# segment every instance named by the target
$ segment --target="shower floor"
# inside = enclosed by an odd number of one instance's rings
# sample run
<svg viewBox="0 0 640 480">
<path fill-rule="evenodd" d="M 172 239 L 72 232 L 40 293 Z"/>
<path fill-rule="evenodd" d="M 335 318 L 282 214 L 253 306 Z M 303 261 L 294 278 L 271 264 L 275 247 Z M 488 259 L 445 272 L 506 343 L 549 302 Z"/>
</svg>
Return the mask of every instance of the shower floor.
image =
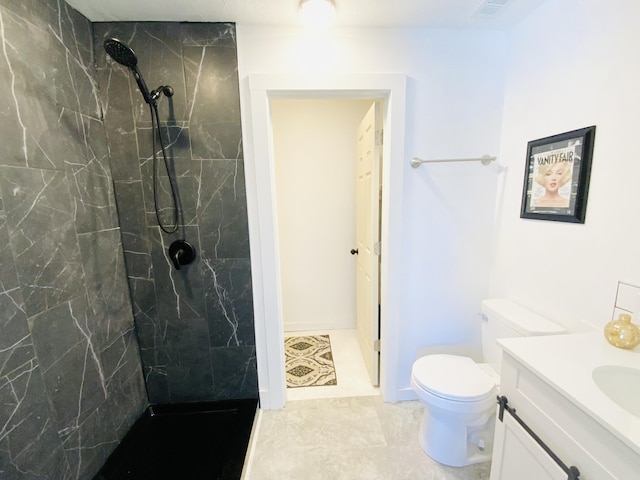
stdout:
<svg viewBox="0 0 640 480">
<path fill-rule="evenodd" d="M 158 480 L 169 479 L 240 480 L 257 406 L 257 399 L 205 403 L 151 406 L 133 426 L 93 480 L 112 480 L 125 478 Z"/>
</svg>

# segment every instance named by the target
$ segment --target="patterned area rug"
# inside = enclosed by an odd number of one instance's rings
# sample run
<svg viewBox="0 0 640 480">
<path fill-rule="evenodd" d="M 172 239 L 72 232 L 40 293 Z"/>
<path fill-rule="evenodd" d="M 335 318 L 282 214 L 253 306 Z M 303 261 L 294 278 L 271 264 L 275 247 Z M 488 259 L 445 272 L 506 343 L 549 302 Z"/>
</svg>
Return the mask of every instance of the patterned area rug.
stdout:
<svg viewBox="0 0 640 480">
<path fill-rule="evenodd" d="M 287 388 L 337 385 L 336 374 L 332 354 L 329 335 L 285 337 L 285 367 Z"/>
</svg>

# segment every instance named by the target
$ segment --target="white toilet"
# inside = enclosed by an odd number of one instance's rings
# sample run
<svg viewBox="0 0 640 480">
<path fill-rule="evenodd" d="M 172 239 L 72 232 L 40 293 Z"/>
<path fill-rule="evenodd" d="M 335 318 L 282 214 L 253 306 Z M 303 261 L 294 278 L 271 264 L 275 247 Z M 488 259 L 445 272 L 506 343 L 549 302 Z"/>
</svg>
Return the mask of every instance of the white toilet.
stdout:
<svg viewBox="0 0 640 480">
<path fill-rule="evenodd" d="M 491 460 L 500 369 L 502 351 L 496 340 L 502 338 L 566 333 L 565 329 L 509 300 L 496 298 L 483 301 L 481 306 L 482 316 L 482 344 L 484 363 L 477 363 L 469 357 L 446 354 L 433 354 L 420 357 L 412 366 L 411 385 L 425 408 L 419 435 L 419 441 L 422 448 L 430 457 L 442 464 L 458 467 Z"/>
</svg>

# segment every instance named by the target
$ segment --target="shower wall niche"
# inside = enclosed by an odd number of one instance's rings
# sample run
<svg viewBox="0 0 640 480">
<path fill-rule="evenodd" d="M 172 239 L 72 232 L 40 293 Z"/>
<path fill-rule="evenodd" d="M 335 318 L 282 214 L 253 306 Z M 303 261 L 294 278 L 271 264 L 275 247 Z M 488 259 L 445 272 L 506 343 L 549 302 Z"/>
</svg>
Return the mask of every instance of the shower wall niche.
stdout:
<svg viewBox="0 0 640 480">
<path fill-rule="evenodd" d="M 226 23 L 211 24 L 148 22 L 94 23 L 94 52 L 127 270 L 149 401 L 156 404 L 250 398 L 257 398 L 257 384 L 251 279 L 240 114 L 235 25 Z M 138 66 L 150 89 L 162 85 L 171 85 L 175 93 L 170 99 L 162 97 L 158 104 L 170 166 L 175 174 L 184 227 L 171 236 L 160 231 L 154 212 L 151 125 L 149 111 L 129 70 L 108 58 L 102 46 L 104 38 L 116 37 L 130 46 L 138 56 Z M 169 245 L 182 236 L 198 251 L 195 262 L 176 271 L 166 253 Z M 159 193 L 164 206 L 169 205 L 170 193 L 163 189 Z M 166 175 L 163 169 L 158 169 L 158 175 Z"/>
</svg>

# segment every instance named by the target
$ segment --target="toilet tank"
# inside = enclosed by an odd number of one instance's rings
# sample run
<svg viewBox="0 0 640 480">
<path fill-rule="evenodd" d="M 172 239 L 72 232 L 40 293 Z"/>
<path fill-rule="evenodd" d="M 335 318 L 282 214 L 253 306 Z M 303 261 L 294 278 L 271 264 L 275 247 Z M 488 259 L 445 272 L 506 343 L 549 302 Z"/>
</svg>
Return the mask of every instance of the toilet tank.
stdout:
<svg viewBox="0 0 640 480">
<path fill-rule="evenodd" d="M 482 333 L 482 345 L 484 362 L 489 363 L 494 370 L 499 373 L 502 356 L 502 349 L 496 340 L 504 338 L 550 335 L 566 333 L 566 329 L 544 317 L 539 315 L 512 301 L 502 298 L 486 299 L 481 303 L 482 321 L 481 329 Z"/>
</svg>

